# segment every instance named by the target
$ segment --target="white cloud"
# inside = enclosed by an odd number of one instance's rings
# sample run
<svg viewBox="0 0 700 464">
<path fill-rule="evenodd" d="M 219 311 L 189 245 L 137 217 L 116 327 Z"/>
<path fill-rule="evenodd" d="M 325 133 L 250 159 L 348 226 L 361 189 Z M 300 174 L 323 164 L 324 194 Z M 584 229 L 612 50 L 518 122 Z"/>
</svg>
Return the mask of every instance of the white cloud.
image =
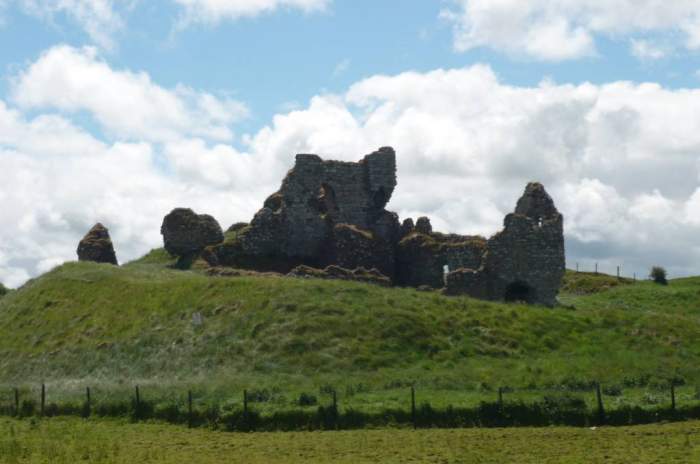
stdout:
<svg viewBox="0 0 700 464">
<path fill-rule="evenodd" d="M 668 55 L 668 51 L 663 47 L 648 40 L 638 39 L 632 39 L 630 43 L 630 50 L 633 56 L 641 60 L 658 60 L 664 58 Z"/>
<path fill-rule="evenodd" d="M 452 0 L 453 6 L 442 11 L 442 17 L 454 24 L 454 46 L 459 51 L 465 51 L 480 47 L 488 47 L 514 55 L 544 60 L 561 60 L 578 58 L 594 54 L 596 50 L 595 38 L 600 36 L 615 39 L 623 37 L 637 38 L 638 42 L 631 49 L 647 58 L 659 55 L 663 50 L 635 36 L 647 34 L 675 34 L 679 36 L 678 45 L 694 51 L 700 48 L 700 0 L 674 0 L 670 2 L 661 0 L 548 0 Z"/>
<path fill-rule="evenodd" d="M 76 24 L 89 36 L 93 43 L 103 49 L 110 50 L 116 48 L 115 35 L 127 27 L 128 17 L 136 5 L 149 3 L 142 0 L 0 0 L 0 26 L 5 20 L 3 13 L 8 4 L 16 4 L 27 14 L 56 26 L 65 18 Z M 176 28 L 183 28 L 193 23 L 200 23 L 214 25 L 226 20 L 234 20 L 246 17 L 254 17 L 283 9 L 300 10 L 307 13 L 323 11 L 331 4 L 332 0 L 169 0 L 180 8 L 180 15 L 175 25 Z"/>
<path fill-rule="evenodd" d="M 43 272 L 58 263 L 75 258 L 75 249 L 80 238 L 96 222 L 101 221 L 110 228 L 120 261 L 131 259 L 160 243 L 159 224 L 164 214 L 177 205 L 184 205 L 216 215 L 226 226 L 243 213 L 253 213 L 252 203 L 248 210 L 232 186 L 238 178 L 250 185 L 250 173 L 229 168 L 222 175 L 215 170 L 227 164 L 200 155 L 203 150 L 188 153 L 192 162 L 199 160 L 199 176 L 189 176 L 189 172 L 174 165 L 173 172 L 162 168 L 157 147 L 147 142 L 100 142 L 64 120 L 62 124 L 44 125 L 37 119 L 25 119 L 3 105 L 0 109 L 0 121 L 11 120 L 17 135 L 4 138 L 0 144 L 0 222 L 3 226 L 0 236 L 0 251 L 4 258 L 0 264 L 0 279 L 13 286 L 20 284 L 29 276 Z M 234 166 L 243 155 L 229 148 L 223 155 L 228 157 L 228 166 Z M 26 143 L 26 139 L 46 138 L 42 145 Z M 215 174 L 217 183 L 206 177 L 207 171 Z M 0 131 L 8 128 L 1 122 Z"/>
<path fill-rule="evenodd" d="M 96 44 L 109 49 L 114 47 L 113 35 L 124 27 L 124 20 L 116 10 L 114 0 L 15 0 L 29 14 L 52 22 L 57 15 L 63 14 L 68 16 L 86 32 Z M 126 4 L 135 0 L 121 0 L 121 4 Z"/>
<path fill-rule="evenodd" d="M 275 116 L 268 126 L 242 138 L 242 149 L 210 136 L 229 115 L 218 103 L 204 102 L 208 116 L 195 130 L 170 117 L 175 106 L 184 108 L 183 115 L 196 114 L 196 97 L 183 98 L 177 90 L 163 90 L 146 75 L 117 71 L 86 52 L 59 48 L 60 54 L 76 55 L 88 75 L 95 66 L 102 79 L 88 79 L 91 94 L 109 94 L 114 85 L 148 89 L 171 104 L 154 103 L 150 98 L 138 98 L 119 111 L 107 112 L 106 105 L 81 96 L 74 81 L 65 78 L 31 80 L 34 84 L 16 108 L 6 102 L 0 104 L 0 270 L 0 279 L 13 286 L 63 260 L 74 259 L 77 241 L 98 220 L 110 227 L 120 261 L 131 259 L 160 244 L 159 225 L 164 214 L 179 205 L 215 215 L 224 227 L 236 221 L 249 220 L 267 195 L 278 189 L 297 152 L 315 152 L 332 159 L 355 160 L 383 145 L 394 145 L 398 154 L 398 186 L 389 206 L 403 217 L 429 215 L 438 230 L 489 235 L 498 230 L 528 181 L 543 181 L 565 216 L 568 262 L 601 263 L 601 269 L 614 272 L 616 264 L 623 264 L 623 272 L 643 274 L 653 263 L 666 266 L 672 275 L 700 273 L 700 247 L 694 246 L 700 233 L 700 133 L 695 129 L 700 117 L 700 89 L 670 90 L 655 84 L 612 83 L 604 85 L 560 85 L 547 81 L 534 88 L 505 85 L 488 66 L 373 77 L 358 82 L 341 95 L 316 95 L 304 108 Z M 115 135 L 110 140 L 87 132 L 70 111 L 87 111 Z M 123 110 L 157 131 L 137 130 L 120 119 Z M 69 113 L 36 115 L 34 108 L 43 108 L 46 94 L 53 107 Z M 32 69 L 53 53 L 53 49 L 28 68 L 19 82 L 34 74 Z M 37 94 L 40 104 L 31 103 Z"/>
<path fill-rule="evenodd" d="M 192 22 L 214 24 L 224 20 L 233 20 L 244 17 L 252 17 L 284 8 L 297 9 L 307 12 L 322 11 L 330 4 L 332 0 L 172 0 L 183 8 L 183 15 L 179 26 L 184 26 Z"/>
<path fill-rule="evenodd" d="M 699 271 L 700 252 L 692 247 L 700 230 L 691 217 L 698 204 L 700 136 L 693 127 L 700 118 L 700 90 L 669 90 L 655 84 L 612 83 L 605 85 L 557 85 L 547 81 L 533 89 L 502 84 L 488 66 L 476 66 L 465 69 L 371 77 L 352 86 L 342 99 L 335 96 L 316 96 L 306 110 L 277 117 L 273 126 L 261 132 L 258 138 L 272 142 L 264 147 L 282 158 L 285 152 L 315 152 L 350 161 L 386 143 L 397 148 L 399 163 L 399 184 L 390 205 L 404 216 L 429 215 L 440 229 L 465 233 L 491 234 L 501 227 L 503 216 L 512 209 L 526 182 L 533 180 L 544 181 L 565 216 L 570 262 L 600 261 L 601 268 L 614 273 L 616 264 L 641 276 L 654 262 L 668 266 L 675 275 Z"/>
<path fill-rule="evenodd" d="M 147 74 L 113 69 L 99 57 L 96 49 L 89 47 L 78 49 L 67 46 L 56 46 L 45 53 L 14 81 L 12 98 L 23 109 L 53 109 L 73 113 L 87 111 L 113 136 L 134 140 L 165 141 L 187 136 L 196 136 L 225 141 L 231 140 L 233 136 L 231 125 L 249 112 L 244 104 L 229 98 L 221 98 L 180 85 L 173 89 L 166 89 L 154 83 Z"/>
</svg>

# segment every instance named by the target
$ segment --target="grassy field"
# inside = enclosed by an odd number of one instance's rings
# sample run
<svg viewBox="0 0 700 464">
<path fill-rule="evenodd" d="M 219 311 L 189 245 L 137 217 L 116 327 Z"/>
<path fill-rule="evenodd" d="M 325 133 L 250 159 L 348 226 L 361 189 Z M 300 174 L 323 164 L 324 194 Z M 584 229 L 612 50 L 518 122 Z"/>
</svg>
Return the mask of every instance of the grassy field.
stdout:
<svg viewBox="0 0 700 464">
<path fill-rule="evenodd" d="M 50 400 L 82 400 L 86 386 L 92 387 L 94 399 L 129 397 L 138 383 L 145 397 L 183 404 L 187 389 L 194 390 L 196 403 L 226 408 L 240 407 L 243 388 L 252 391 L 257 411 L 295 408 L 302 393 L 316 397 L 319 403 L 328 403 L 330 389 L 337 389 L 341 405 L 367 411 L 408 406 L 408 385 L 417 385 L 418 401 L 437 406 L 471 406 L 496 397 L 496 388 L 508 385 L 507 398 L 528 401 L 556 392 L 573 392 L 592 405 L 596 398 L 589 390 L 594 379 L 605 385 L 606 405 L 661 405 L 669 403 L 668 383 L 673 377 L 684 380 L 678 391 L 679 403 L 697 402 L 700 382 L 700 278 L 673 280 L 668 287 L 646 282 L 635 283 L 601 275 L 567 273 L 561 297 L 562 306 L 554 308 L 499 304 L 408 289 L 390 289 L 356 283 L 268 277 L 209 277 L 199 270 L 181 271 L 167 267 L 174 261 L 158 249 L 141 260 L 119 267 L 87 263 L 68 263 L 0 298 L 0 402 L 11 402 L 10 387 L 21 386 L 23 396 L 38 398 L 38 383 L 46 382 Z"/>
<path fill-rule="evenodd" d="M 0 419 L 0 464 L 32 463 L 72 464 L 78 462 L 103 463 L 290 463 L 442 463 L 596 463 L 690 463 L 700 461 L 700 422 L 614 428 L 554 428 L 434 430 L 369 430 L 344 432 L 230 434 L 205 430 L 188 430 L 180 427 L 154 424 L 131 424 L 121 421 L 99 421 L 61 418 L 41 421 Z"/>
</svg>

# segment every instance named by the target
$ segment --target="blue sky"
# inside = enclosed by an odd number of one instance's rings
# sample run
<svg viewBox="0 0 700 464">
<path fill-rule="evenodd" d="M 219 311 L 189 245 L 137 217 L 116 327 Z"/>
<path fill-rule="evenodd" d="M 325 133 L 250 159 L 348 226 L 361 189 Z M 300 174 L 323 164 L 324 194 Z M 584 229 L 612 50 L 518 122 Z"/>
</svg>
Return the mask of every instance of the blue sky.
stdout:
<svg viewBox="0 0 700 464">
<path fill-rule="evenodd" d="M 482 47 L 464 52 L 454 50 L 452 24 L 440 16 L 441 11 L 455 5 L 450 1 L 418 0 L 409 2 L 365 0 L 336 0 L 323 11 L 307 12 L 286 8 L 268 14 L 223 21 L 217 24 L 196 24 L 181 30 L 176 26 L 182 10 L 169 1 L 136 2 L 131 9 L 122 10 L 127 26 L 113 35 L 115 46 L 104 54 L 111 66 L 147 72 L 158 84 L 170 87 L 183 82 L 195 88 L 232 95 L 250 105 L 253 114 L 243 126 L 250 130 L 266 124 L 275 113 L 289 108 L 290 104 L 303 105 L 314 95 L 325 92 L 339 92 L 363 78 L 378 74 L 395 74 L 410 70 L 427 71 L 439 68 L 457 68 L 477 63 L 488 63 L 503 81 L 513 85 L 531 86 L 548 77 L 559 83 L 602 83 L 614 81 L 657 82 L 669 88 L 697 87 L 700 61 L 697 53 L 676 53 L 658 60 L 640 60 L 630 53 L 629 37 L 601 37 L 597 39 L 599 55 L 555 62 L 538 60 L 525 55 L 513 55 Z M 86 32 L 66 14 L 56 14 L 48 21 L 26 13 L 20 2 L 11 2 L 5 10 L 0 47 L 0 62 L 5 73 L 2 90 L 7 91 L 7 77 L 55 44 L 86 45 L 94 42 Z"/>
<path fill-rule="evenodd" d="M 399 186 L 389 206 L 404 216 L 429 215 L 439 230 L 490 235 L 498 229 L 528 180 L 543 180 L 566 216 L 568 265 L 616 267 L 643 275 L 652 264 L 666 265 L 674 276 L 700 273 L 700 157 L 700 0 L 679 0 L 671 4 L 650 0 L 551 0 L 415 0 L 0 0 L 0 280 L 14 286 L 73 257 L 78 239 L 99 219 L 110 227 L 122 262 L 159 245 L 158 222 L 174 206 L 189 206 L 215 215 L 223 224 L 250 219 L 266 195 L 274 191 L 299 150 L 352 161 L 381 145 L 394 145 L 399 155 Z"/>
</svg>

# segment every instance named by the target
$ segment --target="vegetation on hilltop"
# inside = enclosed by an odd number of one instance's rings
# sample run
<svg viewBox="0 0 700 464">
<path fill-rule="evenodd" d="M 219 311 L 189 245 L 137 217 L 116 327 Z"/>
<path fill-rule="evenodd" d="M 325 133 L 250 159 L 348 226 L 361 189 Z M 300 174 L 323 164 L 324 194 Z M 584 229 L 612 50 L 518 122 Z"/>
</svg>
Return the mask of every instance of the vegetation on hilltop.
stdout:
<svg viewBox="0 0 700 464">
<path fill-rule="evenodd" d="M 668 285 L 667 277 L 667 273 L 664 267 L 657 266 L 653 266 L 650 272 L 650 277 L 654 282 L 663 285 Z"/>
</svg>

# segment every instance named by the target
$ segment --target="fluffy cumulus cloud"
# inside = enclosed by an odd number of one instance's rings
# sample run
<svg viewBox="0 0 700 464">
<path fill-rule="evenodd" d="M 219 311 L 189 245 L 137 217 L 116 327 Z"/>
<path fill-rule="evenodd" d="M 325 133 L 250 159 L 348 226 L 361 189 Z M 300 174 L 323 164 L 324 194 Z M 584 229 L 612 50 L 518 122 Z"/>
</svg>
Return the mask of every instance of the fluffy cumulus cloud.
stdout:
<svg viewBox="0 0 700 464">
<path fill-rule="evenodd" d="M 113 136 L 137 140 L 162 141 L 183 136 L 201 136 L 230 141 L 233 135 L 230 129 L 232 123 L 247 115 L 247 108 L 243 103 L 227 98 L 221 98 L 180 85 L 173 89 L 165 89 L 153 83 L 147 74 L 113 70 L 99 57 L 96 49 L 91 47 L 79 49 L 67 46 L 58 46 L 49 50 L 15 79 L 12 98 L 22 109 L 38 109 L 53 108 L 72 113 L 86 111 L 93 115 L 103 128 Z"/>
<path fill-rule="evenodd" d="M 27 14 L 53 24 L 59 24 L 63 18 L 67 18 L 71 27 L 78 25 L 96 45 L 107 50 L 115 49 L 119 31 L 126 29 L 130 14 L 140 4 L 144 5 L 149 2 L 142 0 L 0 0 L 0 26 L 3 20 L 2 12 L 10 5 L 16 5 L 22 11 Z M 305 12 L 324 11 L 333 0 L 168 0 L 181 10 L 176 27 L 183 28 L 193 23 L 216 24 L 224 20 L 234 20 L 245 17 L 253 17 L 283 9 L 290 9 Z"/>
<path fill-rule="evenodd" d="M 15 0 L 25 12 L 42 19 L 52 21 L 59 15 L 65 15 L 80 26 L 96 44 L 106 48 L 114 47 L 113 35 L 124 26 L 123 18 L 116 8 L 114 0 Z M 119 0 L 115 2 L 124 5 L 135 2 L 133 0 Z"/>
<path fill-rule="evenodd" d="M 237 19 L 243 17 L 252 17 L 284 8 L 297 9 L 307 12 L 324 10 L 330 4 L 331 0 L 172 0 L 184 9 L 181 21 L 181 26 L 194 22 L 214 24 L 227 19 Z"/>
<path fill-rule="evenodd" d="M 596 54 L 596 37 L 600 36 L 615 39 L 630 39 L 632 51 L 647 57 L 658 58 L 665 50 L 648 39 L 640 39 L 640 36 L 678 35 L 677 46 L 696 51 L 700 46 L 700 0 L 548 0 L 452 0 L 453 6 L 442 11 L 442 16 L 453 23 L 455 35 L 454 45 L 457 50 L 464 51 L 479 47 L 488 47 L 515 55 L 546 60 L 559 60 L 576 58 Z"/>
<path fill-rule="evenodd" d="M 115 69 L 86 50 L 58 47 L 42 55 L 14 79 L 13 99 L 0 103 L 0 279 L 13 287 L 65 260 L 74 259 L 77 241 L 98 220 L 110 227 L 121 262 L 134 258 L 160 244 L 159 228 L 162 217 L 174 206 L 188 206 L 217 217 L 224 227 L 236 221 L 249 220 L 267 195 L 275 191 L 297 152 L 314 152 L 333 159 L 355 160 L 383 145 L 394 145 L 398 154 L 398 186 L 389 206 L 403 217 L 428 215 L 437 229 L 469 234 L 491 234 L 498 230 L 528 181 L 543 181 L 565 216 L 568 264 L 589 267 L 596 261 L 609 272 L 621 263 L 624 273 L 641 273 L 655 263 L 667 266 L 673 276 L 700 272 L 700 162 L 700 135 L 695 126 L 700 117 L 700 90 L 669 90 L 658 85 L 617 82 L 604 85 L 560 85 L 549 81 L 535 87 L 515 87 L 502 82 L 488 66 L 371 77 L 358 82 L 341 94 L 314 96 L 304 108 L 276 115 L 265 128 L 230 142 L 223 129 L 231 131 L 235 118 L 225 117 L 227 104 L 213 97 L 206 111 L 198 104 L 203 94 L 188 89 L 184 98 L 177 89 L 162 89 L 146 75 Z M 92 87 L 84 93 L 59 64 L 51 64 L 53 79 L 45 79 L 41 68 L 57 55 L 70 57 L 67 68 L 81 62 L 100 74 L 100 79 L 82 75 Z M 105 102 L 115 87 L 136 98 L 114 113 Z M 154 131 L 141 130 L 120 119 L 123 110 Z M 194 128 L 173 117 L 173 107 L 187 120 L 198 114 Z M 88 130 L 91 119 L 98 122 L 111 136 Z M 143 94 L 136 90 L 139 85 L 150 90 Z"/>
</svg>

